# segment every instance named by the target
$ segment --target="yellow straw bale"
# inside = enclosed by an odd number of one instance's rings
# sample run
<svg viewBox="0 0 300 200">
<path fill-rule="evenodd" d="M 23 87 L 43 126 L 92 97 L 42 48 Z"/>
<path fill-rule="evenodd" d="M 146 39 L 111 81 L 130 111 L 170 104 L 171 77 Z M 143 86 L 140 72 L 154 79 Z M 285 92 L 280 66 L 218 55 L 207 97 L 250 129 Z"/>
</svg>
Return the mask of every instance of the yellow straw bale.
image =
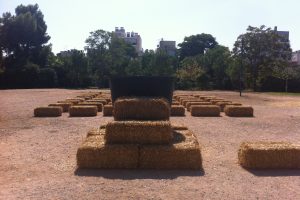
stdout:
<svg viewBox="0 0 300 200">
<path fill-rule="evenodd" d="M 233 102 L 234 103 L 224 102 L 219 102 L 215 104 L 219 106 L 220 106 L 221 112 L 224 112 L 225 107 L 228 106 L 242 106 L 242 104 L 241 103 L 237 103 Z"/>
<path fill-rule="evenodd" d="M 193 102 L 188 102 L 186 105 L 187 111 L 190 111 L 190 107 L 193 105 L 213 105 L 209 102 L 203 102 L 205 101 L 200 102 L 202 101 L 197 102 L 191 101 Z"/>
<path fill-rule="evenodd" d="M 171 116 L 185 116 L 185 110 L 184 106 L 180 105 L 172 105 L 171 108 Z"/>
<path fill-rule="evenodd" d="M 81 102 L 85 101 L 85 98 L 81 98 L 78 97 L 74 98 L 67 98 L 66 101 L 74 101 L 72 100 Z"/>
<path fill-rule="evenodd" d="M 172 105 L 179 105 L 181 104 L 177 101 L 172 101 Z"/>
<path fill-rule="evenodd" d="M 53 107 L 53 106 L 57 106 L 62 108 L 63 110 L 63 112 L 68 112 L 69 108 L 72 104 L 73 103 L 66 102 L 64 103 L 54 103 L 47 105 Z"/>
<path fill-rule="evenodd" d="M 224 102 L 231 103 L 231 101 L 229 101 L 222 99 L 211 99 L 210 102 L 214 105 L 215 105 L 219 102 Z"/>
<path fill-rule="evenodd" d="M 169 121 L 115 121 L 109 122 L 106 126 L 106 132 L 105 136 L 106 142 L 111 144 L 114 143 L 122 144 L 126 143 L 135 144 L 167 144 L 171 142 L 173 138 L 173 134 L 171 125 Z"/>
<path fill-rule="evenodd" d="M 191 111 L 191 115 L 194 116 L 212 117 L 220 116 L 220 107 L 215 105 L 192 105 L 190 109 Z"/>
<path fill-rule="evenodd" d="M 83 106 L 97 106 L 98 112 L 102 112 L 103 106 L 103 104 L 99 102 L 79 102 L 78 105 Z"/>
<path fill-rule="evenodd" d="M 97 106 L 88 106 L 82 105 L 80 106 L 71 106 L 69 109 L 69 116 L 72 117 L 84 117 L 97 116 L 97 112 L 98 110 Z"/>
<path fill-rule="evenodd" d="M 100 98 L 94 98 L 90 100 L 87 100 L 87 102 L 98 102 L 104 104 L 102 105 L 106 105 L 108 103 L 106 99 Z"/>
<path fill-rule="evenodd" d="M 123 144 L 111 144 L 109 145 L 105 144 L 104 135 L 98 134 L 100 135 L 89 135 L 83 143 L 79 148 L 77 152 L 77 164 L 78 168 L 91 168 L 112 169 L 133 169 L 138 167 L 139 149 L 137 145 Z"/>
<path fill-rule="evenodd" d="M 61 116 L 63 111 L 62 107 L 52 106 L 54 107 L 51 106 L 47 107 L 38 107 L 34 109 L 34 116 L 37 117 L 56 117 Z"/>
<path fill-rule="evenodd" d="M 300 169 L 300 145 L 284 142 L 245 142 L 242 143 L 238 152 L 238 157 L 240 165 L 246 168 L 255 169 Z"/>
<path fill-rule="evenodd" d="M 227 116 L 234 117 L 253 117 L 253 113 L 254 111 L 252 107 L 250 106 L 236 106 L 232 105 L 230 106 L 226 106 L 224 110 L 224 111 Z"/>
<path fill-rule="evenodd" d="M 172 123 L 171 125 L 173 130 L 188 130 L 188 127 L 182 124 Z"/>
<path fill-rule="evenodd" d="M 103 116 L 113 116 L 113 105 L 104 105 L 103 112 Z"/>
<path fill-rule="evenodd" d="M 141 98 L 130 97 L 126 98 L 118 98 L 114 103 L 114 109 L 113 113 L 115 121 L 116 120 L 169 120 L 170 112 L 170 106 L 168 102 L 168 101 L 163 98 L 149 98 L 145 97 Z"/>
<path fill-rule="evenodd" d="M 196 169 L 194 170 L 202 169 L 202 161 L 201 150 L 198 142 L 196 138 L 191 131 L 187 130 L 174 131 L 174 139 L 172 140 L 172 144 L 166 145 L 142 145 L 140 148 L 139 166 L 143 169 Z"/>
</svg>

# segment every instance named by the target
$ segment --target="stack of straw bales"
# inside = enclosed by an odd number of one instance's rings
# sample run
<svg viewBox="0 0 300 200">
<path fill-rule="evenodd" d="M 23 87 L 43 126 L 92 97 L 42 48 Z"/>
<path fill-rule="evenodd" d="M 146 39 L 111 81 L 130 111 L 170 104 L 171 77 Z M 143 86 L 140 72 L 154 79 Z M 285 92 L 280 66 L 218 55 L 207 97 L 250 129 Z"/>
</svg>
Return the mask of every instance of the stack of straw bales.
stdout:
<svg viewBox="0 0 300 200">
<path fill-rule="evenodd" d="M 169 120 L 170 114 L 170 105 L 167 100 L 162 98 L 140 97 L 128 97 L 126 98 L 120 98 L 115 101 L 113 111 L 115 121 L 110 122 L 88 132 L 87 137 L 77 152 L 77 164 L 79 168 L 124 168 L 163 169 L 202 169 L 202 160 L 200 148 L 196 138 L 185 126 L 181 125 L 172 126 Z"/>
<path fill-rule="evenodd" d="M 284 142 L 245 142 L 242 143 L 238 152 L 238 157 L 240 165 L 246 168 L 253 169 L 300 169 L 300 145 Z"/>
</svg>

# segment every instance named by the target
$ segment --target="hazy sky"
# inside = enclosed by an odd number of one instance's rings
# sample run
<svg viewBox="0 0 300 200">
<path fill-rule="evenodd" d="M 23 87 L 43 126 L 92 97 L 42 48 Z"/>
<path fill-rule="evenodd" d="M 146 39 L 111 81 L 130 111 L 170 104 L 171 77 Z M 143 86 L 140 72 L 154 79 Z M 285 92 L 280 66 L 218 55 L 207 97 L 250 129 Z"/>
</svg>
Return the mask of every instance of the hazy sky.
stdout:
<svg viewBox="0 0 300 200">
<path fill-rule="evenodd" d="M 50 43 L 53 43 L 53 50 L 55 53 L 72 48 L 83 49 L 85 39 L 89 36 L 89 32 L 99 29 L 103 29 L 109 31 L 113 31 L 116 26 L 123 26 L 127 32 L 133 31 L 138 32 L 142 38 L 142 45 L 144 49 L 154 49 L 162 37 L 165 40 L 175 40 L 177 44 L 183 41 L 185 36 L 201 33 L 208 33 L 213 35 L 220 44 L 227 46 L 231 49 L 238 35 L 245 32 L 248 25 L 259 26 L 263 24 L 272 28 L 277 25 L 279 30 L 286 30 L 290 31 L 290 40 L 293 50 L 300 50 L 300 0 L 187 0 L 82 0 L 0 0 L 0 13 L 8 11 L 13 13 L 16 6 L 22 4 L 24 5 L 37 3 L 44 15 L 44 19 L 49 27 L 47 31 L 51 38 Z"/>
</svg>

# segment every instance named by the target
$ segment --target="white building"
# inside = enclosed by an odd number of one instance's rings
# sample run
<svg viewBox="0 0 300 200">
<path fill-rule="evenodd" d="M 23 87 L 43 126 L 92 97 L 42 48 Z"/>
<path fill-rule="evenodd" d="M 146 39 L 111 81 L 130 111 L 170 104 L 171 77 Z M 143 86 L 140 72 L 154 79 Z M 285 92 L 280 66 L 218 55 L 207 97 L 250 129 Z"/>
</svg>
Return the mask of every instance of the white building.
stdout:
<svg viewBox="0 0 300 200">
<path fill-rule="evenodd" d="M 125 31 L 124 27 L 115 27 L 115 32 L 114 32 L 117 37 L 122 38 L 124 39 L 126 43 L 131 44 L 135 48 L 138 55 L 141 55 L 143 52 L 142 45 L 142 41 L 141 37 L 138 33 L 131 31 L 133 32 L 125 32 Z"/>
</svg>

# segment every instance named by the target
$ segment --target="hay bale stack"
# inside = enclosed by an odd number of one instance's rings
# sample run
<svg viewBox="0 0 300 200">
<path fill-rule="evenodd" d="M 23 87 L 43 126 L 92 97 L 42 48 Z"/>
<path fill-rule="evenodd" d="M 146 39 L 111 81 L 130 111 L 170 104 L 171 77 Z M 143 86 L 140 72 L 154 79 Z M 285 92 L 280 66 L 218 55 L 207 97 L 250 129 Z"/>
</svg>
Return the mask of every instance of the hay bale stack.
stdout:
<svg viewBox="0 0 300 200">
<path fill-rule="evenodd" d="M 104 136 L 102 133 L 97 135 L 89 135 L 83 143 L 79 148 L 76 155 L 77 159 L 77 164 L 78 168 L 90 168 L 113 169 L 133 169 L 138 167 L 139 150 L 137 145 L 132 145 L 128 144 L 124 145 L 118 145 L 114 144 L 110 145 L 105 144 Z"/>
<path fill-rule="evenodd" d="M 66 102 L 64 103 L 53 103 L 48 105 L 48 106 L 53 107 L 53 106 L 56 107 L 61 107 L 63 110 L 63 112 L 68 112 L 70 106 L 72 106 L 72 103 Z"/>
<path fill-rule="evenodd" d="M 113 116 L 113 105 L 109 104 L 111 105 L 104 105 L 103 110 L 103 116 Z"/>
<path fill-rule="evenodd" d="M 209 102 L 200 101 L 198 102 L 188 102 L 186 105 L 187 111 L 190 111 L 191 106 L 194 105 L 213 105 Z"/>
<path fill-rule="evenodd" d="M 108 144 L 122 144 L 126 143 L 133 144 L 169 144 L 173 138 L 173 134 L 171 125 L 169 121 L 115 121 L 109 122 L 106 126 L 106 130 L 105 139 Z"/>
<path fill-rule="evenodd" d="M 238 157 L 240 165 L 246 168 L 255 169 L 300 169 L 300 145 L 293 144 L 285 142 L 246 142 L 242 143 L 238 152 Z"/>
<path fill-rule="evenodd" d="M 185 110 L 184 106 L 180 105 L 172 105 L 171 108 L 171 116 L 185 116 Z"/>
<path fill-rule="evenodd" d="M 102 112 L 103 106 L 103 104 L 99 102 L 79 102 L 78 105 L 81 106 L 97 106 L 98 112 Z"/>
<path fill-rule="evenodd" d="M 250 106 L 225 106 L 224 111 L 227 116 L 234 117 L 253 117 L 253 113 L 254 111 L 252 107 Z"/>
<path fill-rule="evenodd" d="M 222 113 L 223 112 L 224 112 L 225 107 L 228 106 L 242 106 L 242 104 L 240 103 L 234 103 L 236 102 L 231 103 L 227 102 L 219 102 L 215 104 L 218 105 L 220 108 Z"/>
<path fill-rule="evenodd" d="M 72 117 L 84 117 L 97 116 L 97 112 L 98 110 L 97 106 L 88 106 L 82 105 L 80 106 L 71 106 L 69 109 L 69 116 Z"/>
<path fill-rule="evenodd" d="M 38 107 L 34 109 L 34 116 L 37 117 L 57 117 L 61 116 L 63 111 L 62 107 L 54 106 L 55 107 L 48 106 L 50 107 Z"/>
<path fill-rule="evenodd" d="M 130 97 L 126 98 L 127 97 L 123 98 L 118 98 L 114 103 L 114 111 L 113 115 L 115 120 L 169 120 L 170 112 L 170 106 L 168 102 L 168 101 L 163 98 L 145 98 L 147 97 L 139 98 Z"/>
<path fill-rule="evenodd" d="M 215 105 L 193 105 L 190 107 L 191 113 L 191 115 L 194 116 L 213 117 L 221 116 L 220 115 L 220 107 Z"/>
<path fill-rule="evenodd" d="M 202 160 L 201 151 L 198 143 L 196 138 L 190 131 L 186 130 L 180 131 L 174 131 L 174 139 L 172 140 L 172 144 L 168 145 L 142 145 L 140 148 L 139 166 L 143 169 L 202 169 Z"/>
</svg>

